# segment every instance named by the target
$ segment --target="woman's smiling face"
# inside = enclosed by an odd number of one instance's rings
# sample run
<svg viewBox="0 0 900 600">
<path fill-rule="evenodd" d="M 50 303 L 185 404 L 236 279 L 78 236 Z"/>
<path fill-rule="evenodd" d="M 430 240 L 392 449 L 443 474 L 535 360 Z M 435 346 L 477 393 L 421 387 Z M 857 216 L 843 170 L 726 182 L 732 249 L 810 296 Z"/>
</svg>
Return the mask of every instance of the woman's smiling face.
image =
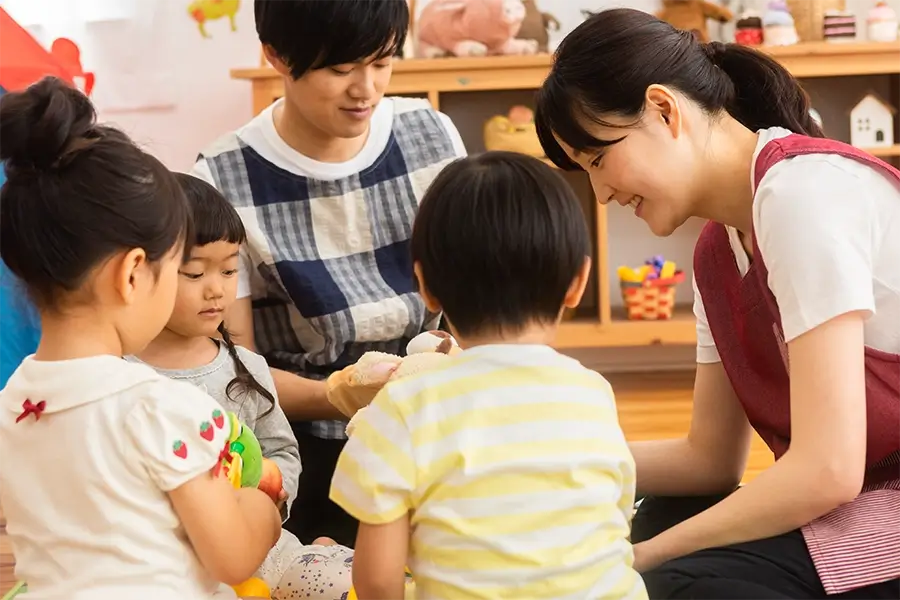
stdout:
<svg viewBox="0 0 900 600">
<path fill-rule="evenodd" d="M 637 216 L 646 221 L 651 231 L 658 236 L 668 236 L 691 216 L 695 185 L 695 161 L 683 113 L 679 110 L 678 101 L 668 90 L 648 90 L 647 104 L 639 121 L 613 116 L 604 116 L 602 121 L 619 127 L 606 126 L 592 122 L 583 124 L 585 131 L 595 138 L 604 141 L 620 141 L 598 149 L 588 149 L 581 153 L 556 138 L 568 157 L 588 173 L 594 193 L 601 204 L 615 203 L 633 210 Z"/>
</svg>

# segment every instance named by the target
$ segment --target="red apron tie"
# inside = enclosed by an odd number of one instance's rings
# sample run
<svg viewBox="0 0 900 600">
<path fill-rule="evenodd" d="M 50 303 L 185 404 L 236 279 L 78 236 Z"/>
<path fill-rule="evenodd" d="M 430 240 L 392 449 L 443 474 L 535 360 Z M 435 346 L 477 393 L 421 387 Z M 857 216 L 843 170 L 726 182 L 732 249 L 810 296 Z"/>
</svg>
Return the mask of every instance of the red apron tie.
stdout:
<svg viewBox="0 0 900 600">
<path fill-rule="evenodd" d="M 17 417 L 16 422 L 17 423 L 21 421 L 30 415 L 34 415 L 36 422 L 40 417 L 46 407 L 46 402 L 42 400 L 36 404 L 32 403 L 28 398 L 23 403 L 23 412 Z"/>
</svg>

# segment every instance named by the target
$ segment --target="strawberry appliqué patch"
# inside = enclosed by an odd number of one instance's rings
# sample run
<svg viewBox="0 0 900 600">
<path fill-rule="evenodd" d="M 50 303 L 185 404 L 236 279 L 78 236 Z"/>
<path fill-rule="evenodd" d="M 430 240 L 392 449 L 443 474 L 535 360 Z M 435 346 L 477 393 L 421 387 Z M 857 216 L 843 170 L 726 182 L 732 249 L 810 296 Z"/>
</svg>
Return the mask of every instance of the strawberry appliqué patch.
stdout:
<svg viewBox="0 0 900 600">
<path fill-rule="evenodd" d="M 175 456 L 182 459 L 186 459 L 187 455 L 187 445 L 181 440 L 176 440 L 173 444 L 173 452 Z"/>
<path fill-rule="evenodd" d="M 200 425 L 199 433 L 202 438 L 207 441 L 212 441 L 215 435 L 215 431 L 209 421 L 203 421 Z"/>
<path fill-rule="evenodd" d="M 215 409 L 212 414 L 212 418 L 215 425 L 218 429 L 222 429 L 224 425 L 224 414 L 219 409 Z"/>
</svg>

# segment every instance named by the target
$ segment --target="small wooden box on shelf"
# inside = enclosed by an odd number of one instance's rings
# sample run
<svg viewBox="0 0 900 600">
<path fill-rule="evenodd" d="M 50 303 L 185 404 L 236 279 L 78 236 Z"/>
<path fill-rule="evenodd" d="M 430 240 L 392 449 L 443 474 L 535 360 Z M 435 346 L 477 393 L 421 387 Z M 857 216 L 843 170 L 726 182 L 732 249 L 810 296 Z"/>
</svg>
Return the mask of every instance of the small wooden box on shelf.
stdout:
<svg viewBox="0 0 900 600">
<path fill-rule="evenodd" d="M 597 248 L 595 259 L 597 308 L 589 317 L 581 311 L 578 317 L 562 322 L 556 345 L 561 348 L 629 347 L 664 344 L 687 345 L 696 343 L 695 323 L 690 307 L 678 306 L 670 319 L 650 321 L 626 319 L 625 311 L 612 307 L 609 277 L 609 245 L 607 207 L 596 205 L 592 222 Z M 537 89 L 549 71 L 552 59 L 549 55 L 468 58 L 410 59 L 395 61 L 388 95 L 425 95 L 435 108 L 440 109 L 442 94 Z M 795 77 L 803 79 L 860 76 L 892 76 L 891 89 L 900 90 L 900 42 L 835 44 L 824 42 L 810 42 L 782 47 L 759 47 L 785 66 Z M 251 81 L 254 114 L 258 113 L 284 94 L 281 77 L 269 66 L 253 68 L 236 68 L 231 71 L 231 78 Z M 868 149 L 872 154 L 894 161 L 900 156 L 900 143 L 886 148 Z M 895 92 L 890 100 L 895 104 L 900 103 L 900 92 Z"/>
</svg>

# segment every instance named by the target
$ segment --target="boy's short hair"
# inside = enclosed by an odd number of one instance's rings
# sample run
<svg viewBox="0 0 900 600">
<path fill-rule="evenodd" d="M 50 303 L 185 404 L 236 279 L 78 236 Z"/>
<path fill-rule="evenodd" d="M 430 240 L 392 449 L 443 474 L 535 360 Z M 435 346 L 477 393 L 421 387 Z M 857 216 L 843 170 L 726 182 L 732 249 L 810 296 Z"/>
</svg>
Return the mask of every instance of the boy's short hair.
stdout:
<svg viewBox="0 0 900 600">
<path fill-rule="evenodd" d="M 294 80 L 311 70 L 342 64 L 352 63 L 371 57 L 384 57 L 396 55 L 403 47 L 409 26 L 409 8 L 406 0 L 255 0 L 255 20 L 259 39 L 262 44 L 270 45 L 281 59 L 291 70 Z"/>
<path fill-rule="evenodd" d="M 513 152 L 488 152 L 458 160 L 445 167 L 427 190 L 414 223 L 411 241 L 412 260 L 420 264 L 425 285 L 442 306 L 446 317 L 461 336 L 490 333 L 517 331 L 533 323 L 556 323 L 567 292 L 592 249 L 583 209 L 571 188 L 559 173 L 536 158 Z"/>
</svg>

